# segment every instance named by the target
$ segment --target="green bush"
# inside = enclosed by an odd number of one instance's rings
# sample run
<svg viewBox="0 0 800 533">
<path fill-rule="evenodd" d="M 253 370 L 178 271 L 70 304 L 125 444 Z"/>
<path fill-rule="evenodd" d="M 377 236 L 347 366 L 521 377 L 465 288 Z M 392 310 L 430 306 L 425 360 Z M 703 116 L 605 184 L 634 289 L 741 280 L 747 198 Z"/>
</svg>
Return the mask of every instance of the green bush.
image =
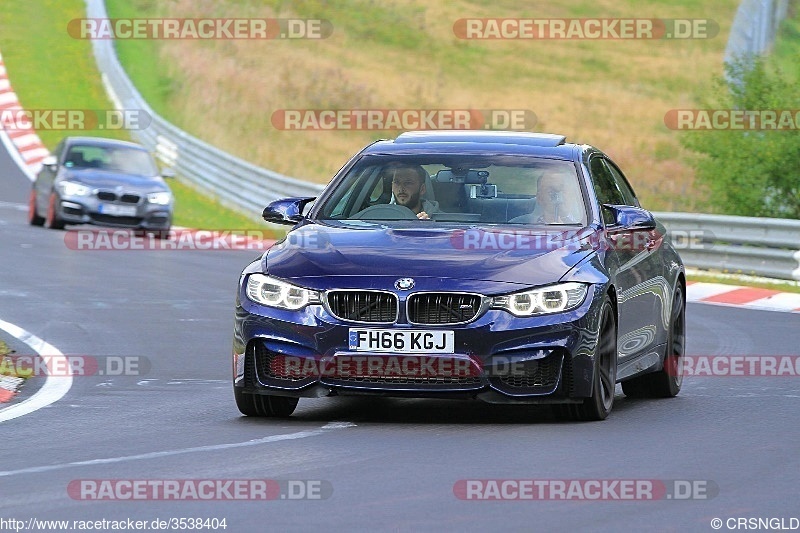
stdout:
<svg viewBox="0 0 800 533">
<path fill-rule="evenodd" d="M 697 184 L 706 189 L 709 209 L 714 212 L 741 215 L 800 219 L 800 119 L 800 97 L 793 79 L 775 66 L 771 58 L 757 57 L 742 59 L 726 65 L 726 79 L 717 79 L 707 108 L 756 111 L 769 110 L 791 110 L 792 123 L 784 123 L 782 129 L 711 129 L 686 132 L 682 140 L 683 145 L 695 153 L 694 160 Z"/>
</svg>

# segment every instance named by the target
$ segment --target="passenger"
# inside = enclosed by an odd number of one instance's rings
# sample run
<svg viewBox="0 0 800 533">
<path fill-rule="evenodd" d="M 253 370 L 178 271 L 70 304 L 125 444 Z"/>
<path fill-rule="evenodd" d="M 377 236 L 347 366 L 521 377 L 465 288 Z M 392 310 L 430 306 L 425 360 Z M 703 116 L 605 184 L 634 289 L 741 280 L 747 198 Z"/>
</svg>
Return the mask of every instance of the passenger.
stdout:
<svg viewBox="0 0 800 533">
<path fill-rule="evenodd" d="M 562 173 L 552 172 L 545 172 L 538 179 L 537 183 L 536 206 L 532 213 L 511 219 L 510 223 L 561 224 L 576 224 L 581 222 L 581 216 L 575 214 L 576 198 L 574 188 L 570 186 L 572 178 Z"/>
</svg>

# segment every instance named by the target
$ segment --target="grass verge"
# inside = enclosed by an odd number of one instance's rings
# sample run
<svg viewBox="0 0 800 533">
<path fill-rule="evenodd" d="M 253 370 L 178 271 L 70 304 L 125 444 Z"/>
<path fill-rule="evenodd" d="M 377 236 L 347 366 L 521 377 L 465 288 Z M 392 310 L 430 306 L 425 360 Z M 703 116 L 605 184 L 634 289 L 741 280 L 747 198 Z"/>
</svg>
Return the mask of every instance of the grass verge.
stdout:
<svg viewBox="0 0 800 533">
<path fill-rule="evenodd" d="M 0 340 L 0 377 L 20 378 L 25 379 L 31 376 L 28 374 L 19 374 L 13 361 L 6 360 L 6 356 L 12 353 L 12 351 L 6 343 Z M 6 393 L 9 392 L 0 389 L 0 393 Z"/>
</svg>

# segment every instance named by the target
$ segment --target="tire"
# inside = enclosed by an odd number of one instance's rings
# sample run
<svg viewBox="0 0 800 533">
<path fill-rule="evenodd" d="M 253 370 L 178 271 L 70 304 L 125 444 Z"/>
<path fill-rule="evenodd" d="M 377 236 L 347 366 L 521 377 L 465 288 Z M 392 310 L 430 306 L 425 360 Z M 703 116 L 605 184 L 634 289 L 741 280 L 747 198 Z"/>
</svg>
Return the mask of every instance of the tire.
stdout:
<svg viewBox="0 0 800 533">
<path fill-rule="evenodd" d="M 254 417 L 276 417 L 285 418 L 290 416 L 294 411 L 299 401 L 298 398 L 243 393 L 241 387 L 234 387 L 234 395 L 238 409 L 243 415 Z"/>
<path fill-rule="evenodd" d="M 234 395 L 237 406 L 240 412 L 244 415 L 254 417 L 276 417 L 285 418 L 290 416 L 294 411 L 299 401 L 299 398 L 286 397 L 269 395 L 250 394 L 243 392 L 243 388 L 234 386 Z M 255 349 L 249 349 L 245 361 L 245 372 L 244 381 L 246 385 L 252 385 L 255 380 Z"/>
<path fill-rule="evenodd" d="M 602 305 L 599 326 L 598 342 L 595 348 L 592 395 L 579 404 L 559 404 L 553 406 L 553 411 L 558 418 L 577 421 L 598 421 L 606 419 L 612 410 L 616 383 L 617 361 L 617 328 L 613 308 L 610 300 L 607 295 Z"/>
<path fill-rule="evenodd" d="M 161 240 L 170 240 L 171 235 L 170 234 L 170 228 L 169 228 L 165 230 L 159 230 L 150 232 L 156 239 Z"/>
<path fill-rule="evenodd" d="M 56 196 L 55 192 L 51 192 L 48 203 L 48 210 L 44 222 L 45 226 L 50 229 L 60 230 L 64 228 L 64 223 L 58 216 L 56 209 L 57 196 Z"/>
<path fill-rule="evenodd" d="M 675 397 L 680 391 L 683 379 L 683 357 L 685 353 L 685 300 L 681 286 L 677 286 L 673 297 L 669 328 L 662 369 L 649 374 L 623 382 L 622 389 L 626 396 L 636 398 L 664 398 Z"/>
<path fill-rule="evenodd" d="M 37 226 L 42 226 L 45 221 L 44 217 L 39 216 L 37 211 L 36 204 L 36 191 L 32 189 L 29 200 L 28 215 L 28 221 L 30 225 Z"/>
</svg>

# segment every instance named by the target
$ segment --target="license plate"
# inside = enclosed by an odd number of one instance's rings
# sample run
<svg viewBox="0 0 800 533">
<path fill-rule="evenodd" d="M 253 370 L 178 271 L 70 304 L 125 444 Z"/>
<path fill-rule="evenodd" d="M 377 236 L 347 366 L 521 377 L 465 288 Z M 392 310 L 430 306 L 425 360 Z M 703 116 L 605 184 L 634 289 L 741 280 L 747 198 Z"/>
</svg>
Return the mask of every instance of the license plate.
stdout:
<svg viewBox="0 0 800 533">
<path fill-rule="evenodd" d="M 135 216 L 137 212 L 137 206 L 126 206 L 111 204 L 100 204 L 98 208 L 98 212 L 103 214 L 115 216 Z"/>
<path fill-rule="evenodd" d="M 349 350 L 354 351 L 387 352 L 402 353 L 454 353 L 454 332 L 439 330 L 408 330 L 386 329 L 369 329 L 349 328 Z"/>
</svg>

